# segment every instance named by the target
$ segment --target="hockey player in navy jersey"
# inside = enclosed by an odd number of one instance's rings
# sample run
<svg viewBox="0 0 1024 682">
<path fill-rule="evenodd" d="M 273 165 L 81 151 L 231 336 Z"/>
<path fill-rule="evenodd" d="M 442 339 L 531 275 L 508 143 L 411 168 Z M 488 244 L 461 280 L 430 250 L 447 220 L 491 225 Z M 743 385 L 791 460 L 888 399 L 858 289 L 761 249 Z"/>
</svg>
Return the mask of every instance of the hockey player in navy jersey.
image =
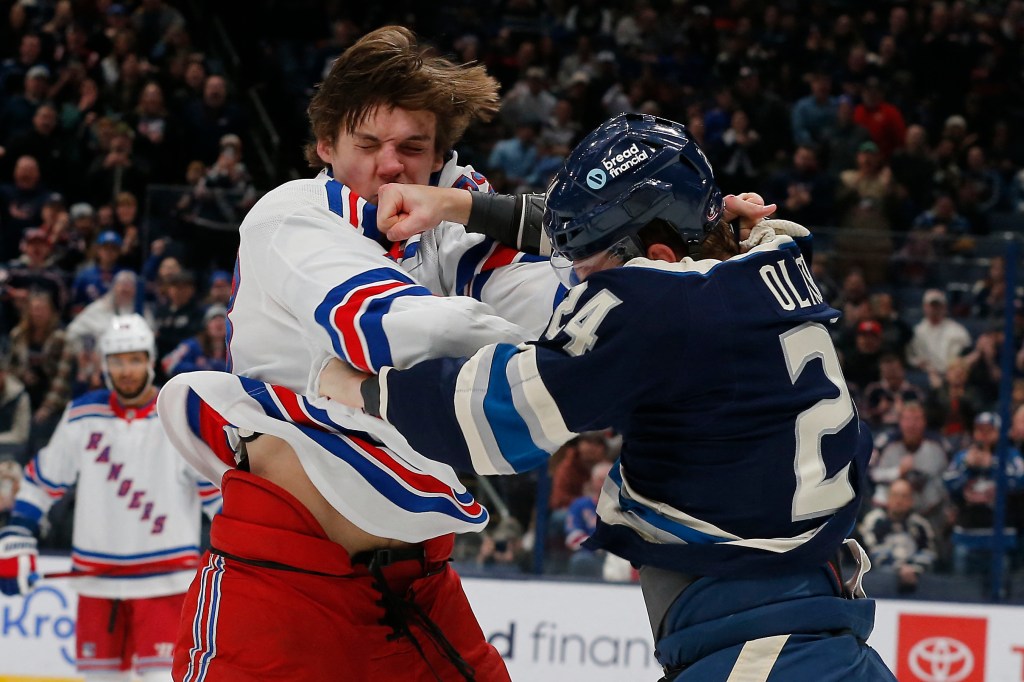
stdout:
<svg viewBox="0 0 1024 682">
<path fill-rule="evenodd" d="M 199 563 L 200 508 L 212 517 L 220 508 L 221 494 L 177 455 L 156 413 L 157 389 L 153 384 L 155 352 L 154 335 L 141 315 L 114 316 L 112 326 L 98 341 L 108 388 L 87 393 L 70 403 L 49 443 L 28 464 L 9 525 L 0 530 L 0 591 L 6 594 L 27 594 L 36 578 L 36 529 L 47 510 L 73 486 L 78 486 L 72 544 L 73 587 L 79 594 L 76 630 L 76 666 L 87 681 L 131 680 L 133 670 L 145 682 L 170 679 L 171 655 L 185 593 Z"/>
<path fill-rule="evenodd" d="M 555 311 L 542 338 L 531 343 L 490 345 L 468 358 L 429 360 L 406 370 L 386 368 L 366 379 L 341 363 L 330 362 L 320 376 L 319 392 L 375 414 L 399 429 L 414 448 L 461 469 L 490 474 L 521 472 L 539 465 L 574 433 L 611 426 L 623 433 L 623 449 L 601 492 L 597 530 L 584 546 L 611 551 L 641 567 L 641 582 L 666 680 L 894 680 L 866 640 L 873 626 L 874 606 L 859 587 L 866 560 L 855 542 L 848 545 L 861 568 L 844 581 L 837 562 L 863 497 L 863 476 L 870 450 L 870 434 L 855 412 L 828 329 L 840 314 L 824 301 L 810 274 L 809 232 L 785 220 L 760 223 L 741 247 L 731 227 L 721 220 L 722 200 L 706 158 L 681 125 L 651 116 L 624 114 L 607 121 L 579 144 L 548 189 L 544 229 L 569 279 L 579 282 Z"/>
</svg>

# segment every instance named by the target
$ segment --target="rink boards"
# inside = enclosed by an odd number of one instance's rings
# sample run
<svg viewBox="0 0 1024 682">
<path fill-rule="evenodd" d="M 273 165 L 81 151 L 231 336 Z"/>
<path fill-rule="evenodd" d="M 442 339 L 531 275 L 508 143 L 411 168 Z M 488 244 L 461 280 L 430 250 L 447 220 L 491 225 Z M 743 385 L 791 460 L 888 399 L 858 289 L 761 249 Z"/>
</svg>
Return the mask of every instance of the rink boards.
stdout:
<svg viewBox="0 0 1024 682">
<path fill-rule="evenodd" d="M 638 586 L 537 580 L 499 580 L 466 578 L 466 590 L 485 632 L 507 661 L 513 679 L 534 682 L 656 680 L 662 675 L 654 658 L 650 629 Z M 1024 607 L 889 600 L 877 601 L 876 627 L 870 642 L 903 682 L 1024 682 Z M 73 663 L 76 596 L 67 579 L 46 582 L 25 599 L 0 597 L 0 682 L 77 679 Z M 68 570 L 68 558 L 42 557 L 42 573 Z"/>
</svg>

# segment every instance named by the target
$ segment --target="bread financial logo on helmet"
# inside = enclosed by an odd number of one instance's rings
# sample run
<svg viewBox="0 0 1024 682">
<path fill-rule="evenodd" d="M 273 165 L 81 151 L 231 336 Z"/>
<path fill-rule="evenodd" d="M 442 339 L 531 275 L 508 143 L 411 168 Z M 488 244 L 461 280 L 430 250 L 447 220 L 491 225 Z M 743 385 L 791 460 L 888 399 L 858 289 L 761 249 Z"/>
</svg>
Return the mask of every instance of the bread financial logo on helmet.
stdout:
<svg viewBox="0 0 1024 682">
<path fill-rule="evenodd" d="M 629 148 L 607 159 L 602 159 L 602 164 L 612 178 L 616 177 L 623 172 L 646 161 L 649 157 L 648 150 L 639 148 L 636 142 L 633 142 Z"/>
</svg>

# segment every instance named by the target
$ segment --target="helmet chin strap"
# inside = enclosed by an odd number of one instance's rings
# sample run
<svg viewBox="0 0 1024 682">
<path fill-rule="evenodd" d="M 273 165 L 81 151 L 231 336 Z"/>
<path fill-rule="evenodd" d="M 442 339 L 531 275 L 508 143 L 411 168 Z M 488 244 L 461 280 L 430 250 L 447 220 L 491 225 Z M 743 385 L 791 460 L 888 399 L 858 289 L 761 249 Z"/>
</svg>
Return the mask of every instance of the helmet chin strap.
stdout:
<svg viewBox="0 0 1024 682">
<path fill-rule="evenodd" d="M 701 260 L 703 238 L 691 238 L 685 240 L 686 252 L 686 256 L 695 261 Z"/>
</svg>

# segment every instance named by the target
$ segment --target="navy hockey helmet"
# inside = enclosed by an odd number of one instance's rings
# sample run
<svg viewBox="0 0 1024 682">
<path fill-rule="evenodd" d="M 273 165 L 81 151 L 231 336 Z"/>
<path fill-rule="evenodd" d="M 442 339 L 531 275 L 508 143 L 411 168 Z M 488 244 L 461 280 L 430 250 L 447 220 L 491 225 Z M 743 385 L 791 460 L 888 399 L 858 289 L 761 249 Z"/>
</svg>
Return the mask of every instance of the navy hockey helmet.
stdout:
<svg viewBox="0 0 1024 682">
<path fill-rule="evenodd" d="M 661 219 L 673 227 L 688 244 L 698 243 L 718 222 L 722 213 L 722 194 L 714 181 L 712 168 L 706 157 L 681 124 L 652 115 L 625 113 L 611 118 L 589 134 L 577 145 L 547 189 L 544 228 L 556 254 L 573 261 L 581 260 L 611 247 L 628 238 L 636 242 L 636 234 L 654 219 Z"/>
</svg>

